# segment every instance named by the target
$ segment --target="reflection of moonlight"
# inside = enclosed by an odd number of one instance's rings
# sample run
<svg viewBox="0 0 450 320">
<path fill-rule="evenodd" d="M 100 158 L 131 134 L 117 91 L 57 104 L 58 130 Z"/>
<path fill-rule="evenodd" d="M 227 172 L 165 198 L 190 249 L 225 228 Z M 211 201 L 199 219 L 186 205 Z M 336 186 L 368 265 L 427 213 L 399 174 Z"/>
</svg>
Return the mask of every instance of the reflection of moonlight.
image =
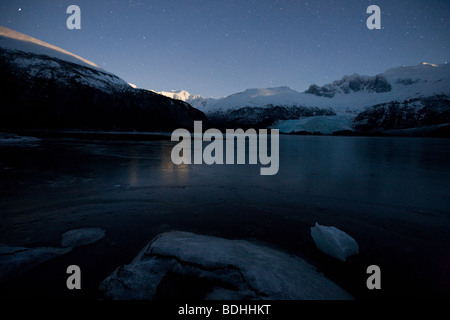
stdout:
<svg viewBox="0 0 450 320">
<path fill-rule="evenodd" d="M 161 147 L 161 153 L 162 155 L 160 165 L 160 170 L 161 176 L 164 182 L 171 183 L 180 183 L 182 184 L 187 183 L 190 169 L 191 169 L 189 165 L 183 163 L 179 165 L 174 164 L 171 159 L 171 155 L 173 144 L 163 144 Z"/>
<path fill-rule="evenodd" d="M 139 165 L 138 161 L 139 157 L 139 151 L 135 148 L 137 147 L 132 147 L 130 156 L 131 160 L 129 166 L 130 170 L 128 182 L 130 187 L 137 187 L 139 182 Z"/>
<path fill-rule="evenodd" d="M 131 187 L 137 187 L 138 185 L 138 169 L 139 171 L 138 160 L 136 159 L 132 159 L 130 164 L 129 185 Z"/>
</svg>

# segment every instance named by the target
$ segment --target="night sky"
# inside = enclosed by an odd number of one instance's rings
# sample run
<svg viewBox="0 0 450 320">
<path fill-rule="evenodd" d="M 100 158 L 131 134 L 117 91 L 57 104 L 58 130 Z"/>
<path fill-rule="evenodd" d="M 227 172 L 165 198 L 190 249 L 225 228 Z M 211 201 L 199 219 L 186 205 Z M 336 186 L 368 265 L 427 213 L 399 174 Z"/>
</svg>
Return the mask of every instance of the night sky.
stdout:
<svg viewBox="0 0 450 320">
<path fill-rule="evenodd" d="M 401 65 L 415 65 L 424 61 L 437 64 L 446 63 L 450 57 L 450 1 L 382 0 L 288 1 L 204 0 L 124 1 L 86 1 L 82 0 L 60 1 L 0 1 L 0 24 L 60 47 L 83 57 L 139 87 L 156 90 L 184 89 L 193 94 L 219 98 L 249 88 L 287 86 L 302 92 L 313 83 L 321 85 L 354 73 L 373 75 Z M 367 7 L 373 3 L 381 8 L 381 30 L 370 30 L 366 27 Z M 76 3 L 81 9 L 81 30 L 70 30 L 65 26 L 68 15 L 65 8 Z"/>
</svg>

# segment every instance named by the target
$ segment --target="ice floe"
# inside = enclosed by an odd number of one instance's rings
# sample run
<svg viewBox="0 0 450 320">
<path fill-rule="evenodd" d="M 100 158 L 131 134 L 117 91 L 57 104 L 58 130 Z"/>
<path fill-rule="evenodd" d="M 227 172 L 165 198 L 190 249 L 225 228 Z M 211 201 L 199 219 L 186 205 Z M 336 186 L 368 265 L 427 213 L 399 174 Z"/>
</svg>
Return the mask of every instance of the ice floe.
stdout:
<svg viewBox="0 0 450 320">
<path fill-rule="evenodd" d="M 86 227 L 88 228 L 82 228 L 78 229 L 70 230 L 62 234 L 62 238 L 61 243 L 63 247 L 76 247 L 93 243 L 99 240 L 105 236 L 105 230 L 97 227 L 90 227 L 92 228 Z"/>
<path fill-rule="evenodd" d="M 53 258 L 69 252 L 73 248 L 36 247 L 36 248 L 15 247 L 4 245 L 0 245 L 0 281 L 4 280 L 12 276 L 26 271 L 36 266 L 37 265 Z"/>
<path fill-rule="evenodd" d="M 346 233 L 332 226 L 323 226 L 316 223 L 314 227 L 311 227 L 311 235 L 318 249 L 326 254 L 345 262 L 347 257 L 359 252 L 359 247 L 356 241 L 350 236 Z"/>
<path fill-rule="evenodd" d="M 0 145 L 12 145 L 17 146 L 15 145 L 31 146 L 35 146 L 39 145 L 40 139 L 34 137 L 24 136 L 14 135 L 16 134 L 2 133 L 0 131 Z"/>
<path fill-rule="evenodd" d="M 242 240 L 232 240 L 177 231 L 172 231 L 159 235 L 143 248 L 130 264 L 119 267 L 100 284 L 100 290 L 104 292 L 105 298 L 126 300 L 143 299 L 153 299 L 157 291 L 158 286 L 168 273 L 210 280 L 214 285 L 210 293 L 206 295 L 204 299 L 271 299 L 290 300 L 310 299 L 314 300 L 329 299 L 353 299 L 348 293 L 317 271 L 314 267 L 298 257 L 279 251 Z"/>
<path fill-rule="evenodd" d="M 40 247 L 32 248 L 9 246 L 4 244 L 0 244 L 0 282 L 24 272 L 46 261 L 69 252 L 76 247 L 93 243 L 104 237 L 105 231 L 99 228 L 80 228 L 78 229 L 70 230 L 62 235 L 62 248 L 54 247 Z"/>
</svg>

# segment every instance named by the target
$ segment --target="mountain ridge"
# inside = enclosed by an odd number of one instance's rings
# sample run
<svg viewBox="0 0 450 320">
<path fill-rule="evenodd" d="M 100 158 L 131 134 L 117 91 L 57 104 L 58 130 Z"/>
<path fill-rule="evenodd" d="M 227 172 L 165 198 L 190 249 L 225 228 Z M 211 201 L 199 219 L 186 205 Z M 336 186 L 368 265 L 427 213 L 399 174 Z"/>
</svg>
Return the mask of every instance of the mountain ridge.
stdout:
<svg viewBox="0 0 450 320">
<path fill-rule="evenodd" d="M 75 55 L 67 54 L 46 45 L 42 46 L 38 41 L 21 40 L 17 33 L 8 33 L 17 38 L 9 38 L 4 35 L 0 35 L 0 94 L 6 102 L 0 106 L 0 129 L 67 130 L 67 129 L 121 131 L 171 131 L 178 128 L 192 129 L 194 120 L 208 121 L 206 116 L 200 111 L 192 107 L 187 103 L 171 99 L 143 89 L 135 89 L 122 79 L 115 75 L 86 62 Z"/>
<path fill-rule="evenodd" d="M 95 63 L 63 49 L 15 30 L 10 29 L 0 25 L 0 47 L 40 54 L 45 54 L 53 57 L 87 66 L 95 68 L 106 72 Z"/>
<path fill-rule="evenodd" d="M 218 99 L 194 98 L 185 91 L 183 99 L 204 112 L 214 125 L 221 127 L 227 126 L 236 127 L 267 127 L 280 129 L 284 133 L 300 131 L 330 134 L 336 131 L 360 130 L 369 131 L 397 130 L 413 125 L 436 125 L 450 121 L 445 108 L 450 108 L 447 97 L 450 96 L 450 64 L 437 65 L 423 62 L 417 65 L 391 68 L 380 74 L 369 76 L 356 74 L 348 75 L 320 87 L 314 84 L 302 93 L 285 86 L 270 88 L 252 88 Z M 395 125 L 388 125 L 381 119 L 373 119 L 373 117 L 389 118 L 397 114 L 387 122 Z M 412 113 L 420 114 L 429 120 L 424 121 Z M 361 121 L 369 121 L 373 126 L 364 126 Z M 402 116 L 411 120 L 402 122 L 397 118 Z M 377 111 L 365 112 L 377 107 Z M 401 109 L 393 112 L 396 107 Z M 201 106 L 196 101 L 202 101 Z"/>
<path fill-rule="evenodd" d="M 267 105 L 314 105 L 318 107 L 330 107 L 339 111 L 339 105 L 344 104 L 354 109 L 359 109 L 379 103 L 388 102 L 393 100 L 418 98 L 417 96 L 429 96 L 441 94 L 450 94 L 450 65 L 446 64 L 437 65 L 423 62 L 417 65 L 391 68 L 380 74 L 373 76 L 361 75 L 356 73 L 344 76 L 340 79 L 319 87 L 313 83 L 306 91 L 300 92 L 285 86 L 266 88 L 249 88 L 243 91 L 231 94 L 220 99 L 202 97 L 198 95 L 192 95 L 184 90 L 159 91 L 159 94 L 171 96 L 189 103 L 201 98 L 207 100 L 207 104 L 200 106 L 192 105 L 207 113 L 220 109 L 224 110 L 239 107 L 263 107 Z M 426 88 L 425 92 L 416 91 L 419 80 L 432 83 L 434 81 L 444 81 L 444 86 L 439 86 L 433 90 L 433 88 Z M 380 93 L 375 104 L 372 100 L 374 96 L 361 97 L 368 93 Z M 353 98 L 358 98 L 354 104 L 350 103 Z M 410 85 L 402 92 L 396 92 Z M 175 96 L 181 92 L 183 96 Z M 358 94 L 350 98 L 350 94 Z M 337 97 L 336 101 L 332 100 L 333 97 Z M 319 94 L 323 92 L 328 92 L 328 94 Z"/>
</svg>

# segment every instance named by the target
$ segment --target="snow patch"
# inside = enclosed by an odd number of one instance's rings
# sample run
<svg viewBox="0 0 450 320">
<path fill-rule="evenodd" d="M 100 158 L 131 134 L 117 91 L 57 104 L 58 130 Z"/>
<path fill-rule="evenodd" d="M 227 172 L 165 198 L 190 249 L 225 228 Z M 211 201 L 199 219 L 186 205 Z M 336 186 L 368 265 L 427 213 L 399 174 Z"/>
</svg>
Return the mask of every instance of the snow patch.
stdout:
<svg viewBox="0 0 450 320">
<path fill-rule="evenodd" d="M 131 300 L 152 299 L 157 292 L 158 286 L 167 273 L 175 273 L 179 275 L 192 276 L 212 281 L 215 285 L 209 294 L 204 298 L 211 299 L 274 299 L 293 300 L 312 299 L 318 300 L 329 299 L 352 299 L 350 295 L 315 269 L 314 267 L 298 257 L 242 240 L 230 240 L 184 232 L 174 231 L 161 234 L 144 247 L 130 264 L 119 267 L 100 284 L 100 288 L 107 298 Z"/>
</svg>

